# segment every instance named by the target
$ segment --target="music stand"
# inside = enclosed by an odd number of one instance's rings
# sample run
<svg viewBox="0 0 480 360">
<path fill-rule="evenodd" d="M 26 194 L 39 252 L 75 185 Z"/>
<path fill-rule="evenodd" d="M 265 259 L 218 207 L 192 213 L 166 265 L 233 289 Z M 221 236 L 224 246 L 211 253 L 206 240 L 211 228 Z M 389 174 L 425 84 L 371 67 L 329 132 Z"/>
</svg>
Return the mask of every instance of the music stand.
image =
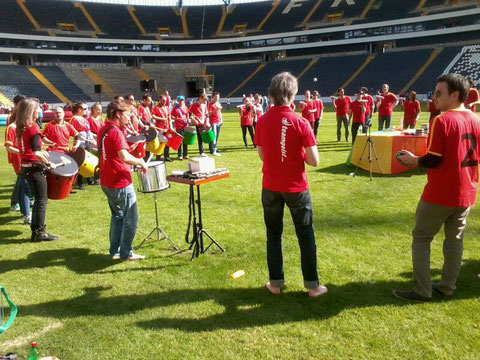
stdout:
<svg viewBox="0 0 480 360">
<path fill-rule="evenodd" d="M 156 241 L 166 240 L 170 243 L 174 250 L 178 250 L 178 248 L 169 237 L 160 225 L 159 222 L 158 208 L 157 201 L 157 192 L 162 191 L 160 190 L 153 192 L 154 203 L 155 207 L 155 213 L 156 225 L 153 229 L 143 240 L 135 249 L 139 249 L 147 240 L 151 240 Z M 156 239 L 151 237 L 156 231 Z M 152 193 L 150 192 L 141 192 L 144 193 Z"/>
<path fill-rule="evenodd" d="M 372 165 L 373 161 L 372 155 L 374 155 L 377 166 L 379 170 L 380 174 L 382 174 L 377 154 L 373 140 L 371 136 L 371 124 L 368 128 L 368 132 L 366 142 L 362 151 L 361 155 L 359 159 L 359 162 L 354 172 L 353 176 L 356 176 L 357 171 L 360 166 L 361 162 L 364 157 L 365 152 L 368 145 L 368 153 L 369 169 L 370 181 L 373 181 L 373 169 Z"/>
</svg>

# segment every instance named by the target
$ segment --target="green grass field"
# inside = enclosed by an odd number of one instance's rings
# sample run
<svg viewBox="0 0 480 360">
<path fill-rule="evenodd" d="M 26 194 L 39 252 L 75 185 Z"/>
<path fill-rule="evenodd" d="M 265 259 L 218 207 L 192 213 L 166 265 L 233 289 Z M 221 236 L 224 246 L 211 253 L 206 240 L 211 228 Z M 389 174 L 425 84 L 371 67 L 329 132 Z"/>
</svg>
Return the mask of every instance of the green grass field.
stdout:
<svg viewBox="0 0 480 360">
<path fill-rule="evenodd" d="M 227 251 L 210 251 L 191 262 L 189 252 L 173 256 L 167 242 L 149 242 L 137 252 L 148 256 L 144 262 L 115 262 L 108 257 L 108 236 L 110 215 L 106 199 L 98 186 L 90 186 L 62 201 L 48 201 L 47 229 L 61 239 L 52 243 L 31 243 L 29 229 L 16 214 L 8 211 L 14 175 L 2 145 L 0 168 L 0 281 L 19 308 L 19 315 L 12 327 L 0 337 L 0 354 L 13 351 L 25 360 L 30 341 L 37 341 L 42 356 L 54 355 L 63 360 L 88 359 L 383 359 L 477 359 L 480 352 L 480 249 L 480 212 L 476 206 L 470 215 L 465 238 L 464 262 L 454 298 L 448 301 L 436 297 L 430 304 L 409 304 L 393 297 L 391 290 L 411 287 L 410 233 L 414 223 L 415 208 L 426 180 L 425 172 L 418 169 L 395 176 L 375 176 L 372 183 L 364 170 L 354 178 L 347 176 L 353 169 L 344 165 L 351 145 L 336 142 L 334 113 L 327 113 L 318 135 L 320 167 L 307 169 L 314 207 L 314 222 L 318 251 L 318 267 L 321 280 L 330 290 L 325 297 L 309 299 L 302 285 L 299 250 L 289 212 L 285 215 L 284 254 L 287 289 L 281 296 L 273 297 L 262 287 L 268 279 L 261 193 L 261 163 L 254 148 L 243 149 L 238 115 L 228 113 L 218 142 L 223 157 L 215 158 L 217 167 L 228 167 L 230 178 L 202 186 L 204 225 Z M 162 226 L 176 244 L 184 250 L 188 210 L 188 186 L 172 183 L 170 189 L 158 194 Z M 138 193 L 139 225 L 134 244 L 138 244 L 155 225 L 153 197 Z M 438 280 L 442 261 L 442 237 L 440 233 L 432 244 L 432 277 Z M 187 162 L 175 161 L 167 165 L 169 171 L 187 169 Z M 242 268 L 247 275 L 232 281 L 228 275 Z"/>
</svg>

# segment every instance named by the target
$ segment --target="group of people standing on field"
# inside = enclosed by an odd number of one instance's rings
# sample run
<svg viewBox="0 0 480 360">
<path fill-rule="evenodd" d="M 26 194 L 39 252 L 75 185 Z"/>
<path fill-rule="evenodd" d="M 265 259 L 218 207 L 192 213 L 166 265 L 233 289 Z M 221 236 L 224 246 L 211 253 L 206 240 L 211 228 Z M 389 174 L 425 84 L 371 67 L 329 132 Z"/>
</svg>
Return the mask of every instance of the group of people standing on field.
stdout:
<svg viewBox="0 0 480 360">
<path fill-rule="evenodd" d="M 369 94 L 368 88 L 363 87 L 358 90 L 355 95 L 355 101 L 346 95 L 343 88 L 338 89 L 335 96 L 331 96 L 332 103 L 336 110 L 337 128 L 337 142 L 341 141 L 341 134 L 342 126 L 344 127 L 345 139 L 348 143 L 350 132 L 349 125 L 352 124 L 351 130 L 352 140 L 353 144 L 361 126 L 363 133 L 367 133 L 368 128 L 372 126 L 371 119 L 374 112 L 378 110 L 378 130 L 390 129 L 392 125 L 392 117 L 394 108 L 400 103 L 404 112 L 401 122 L 402 129 L 414 129 L 418 121 L 421 110 L 421 106 L 415 91 L 410 91 L 407 96 L 397 96 L 391 92 L 388 84 L 382 84 L 382 90 L 374 97 Z M 475 112 L 475 106 L 480 103 L 479 93 L 473 86 L 473 82 L 469 79 L 470 89 L 464 104 L 466 108 Z M 430 121 L 440 113 L 432 99 L 427 99 L 428 107 L 430 114 Z"/>
</svg>

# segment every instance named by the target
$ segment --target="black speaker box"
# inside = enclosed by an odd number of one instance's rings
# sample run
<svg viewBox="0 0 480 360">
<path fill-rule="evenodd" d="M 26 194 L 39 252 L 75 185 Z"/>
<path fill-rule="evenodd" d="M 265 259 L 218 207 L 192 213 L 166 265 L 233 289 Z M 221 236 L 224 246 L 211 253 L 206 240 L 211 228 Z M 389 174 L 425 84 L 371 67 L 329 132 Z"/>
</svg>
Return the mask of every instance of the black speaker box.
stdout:
<svg viewBox="0 0 480 360">
<path fill-rule="evenodd" d="M 148 80 L 141 80 L 140 83 L 140 91 L 143 92 L 148 91 Z"/>
<path fill-rule="evenodd" d="M 95 84 L 94 87 L 94 91 L 96 94 L 100 94 L 102 91 L 102 85 L 100 84 Z"/>
<path fill-rule="evenodd" d="M 156 92 L 157 90 L 157 84 L 156 80 L 151 79 L 149 80 L 148 81 L 148 91 L 151 92 Z"/>
</svg>

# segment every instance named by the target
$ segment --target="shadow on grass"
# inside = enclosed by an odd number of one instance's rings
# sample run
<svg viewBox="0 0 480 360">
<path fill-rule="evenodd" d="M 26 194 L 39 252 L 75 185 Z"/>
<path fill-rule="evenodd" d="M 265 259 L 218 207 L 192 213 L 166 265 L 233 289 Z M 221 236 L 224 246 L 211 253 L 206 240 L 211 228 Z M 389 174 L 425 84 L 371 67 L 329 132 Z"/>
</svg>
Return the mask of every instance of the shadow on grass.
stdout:
<svg viewBox="0 0 480 360">
<path fill-rule="evenodd" d="M 18 214 L 20 215 L 14 216 L 0 216 L 0 225 L 4 225 L 11 222 L 19 220 L 21 216 L 19 212 Z"/>
<path fill-rule="evenodd" d="M 370 177 L 369 171 L 364 169 L 360 168 L 356 171 L 357 166 L 353 165 L 348 166 L 346 163 L 342 162 L 342 163 L 319 169 L 314 171 L 319 173 L 338 174 L 345 174 L 347 177 L 350 173 L 354 173 L 356 172 L 355 177 L 366 178 L 366 179 Z M 373 173 L 372 176 L 374 178 L 405 178 L 420 175 L 426 175 L 426 171 L 421 168 L 416 168 L 401 173 L 395 174 L 381 174 Z"/>
<path fill-rule="evenodd" d="M 137 322 L 138 326 L 147 329 L 172 329 L 190 332 L 214 331 L 220 329 L 240 329 L 259 326 L 282 324 L 310 320 L 324 320 L 335 316 L 344 310 L 383 306 L 404 306 L 413 304 L 395 298 L 392 294 L 392 289 L 407 289 L 412 286 L 411 282 L 385 281 L 347 283 L 343 285 L 327 284 L 330 293 L 318 299 L 309 299 L 304 292 L 288 292 L 276 297 L 272 296 L 263 288 L 224 289 L 214 288 L 177 290 L 144 294 L 135 294 L 107 297 L 102 297 L 100 293 L 108 287 L 84 288 L 84 295 L 71 299 L 54 301 L 31 305 L 19 306 L 19 314 L 50 317 L 62 319 L 83 316 L 114 316 L 132 314 L 149 308 L 175 306 L 185 303 L 198 308 L 191 312 L 197 314 L 200 303 L 213 301 L 225 309 L 220 313 L 198 318 L 197 315 L 188 318 L 186 313 L 176 318 L 166 316 L 151 320 Z M 480 260 L 465 261 L 459 281 L 459 288 L 452 299 L 434 298 L 434 302 L 453 301 L 474 298 L 480 296 L 480 283 L 476 275 L 480 268 Z"/>
<path fill-rule="evenodd" d="M 0 245 L 17 244 L 26 243 L 30 242 L 30 231 L 29 227 L 27 227 L 28 231 L 25 235 L 25 239 L 16 239 L 14 238 L 20 235 L 24 233 L 23 232 L 16 230 L 1 230 L 0 233 Z"/>
</svg>

